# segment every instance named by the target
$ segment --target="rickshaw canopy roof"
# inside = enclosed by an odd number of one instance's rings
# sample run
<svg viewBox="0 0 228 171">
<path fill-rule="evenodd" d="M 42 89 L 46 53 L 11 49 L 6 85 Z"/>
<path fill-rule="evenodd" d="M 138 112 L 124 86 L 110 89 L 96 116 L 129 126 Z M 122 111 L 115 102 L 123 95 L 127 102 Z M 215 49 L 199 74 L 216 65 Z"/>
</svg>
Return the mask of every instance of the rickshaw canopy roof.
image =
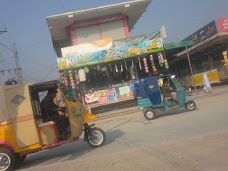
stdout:
<svg viewBox="0 0 228 171">
<path fill-rule="evenodd" d="M 39 91 L 44 91 L 50 88 L 54 88 L 58 81 L 56 80 L 52 81 L 44 82 L 33 83 L 19 84 L 14 85 L 0 86 L 0 122 L 11 120 L 10 119 L 8 106 L 6 100 L 6 91 L 7 91 L 7 96 L 9 96 L 12 91 L 8 91 L 6 90 L 11 90 L 14 89 L 13 94 L 15 94 L 15 97 L 20 94 L 20 88 L 24 87 L 24 89 L 30 89 L 30 91 L 34 91 L 32 90 Z M 18 93 L 14 90 L 18 89 Z"/>
</svg>

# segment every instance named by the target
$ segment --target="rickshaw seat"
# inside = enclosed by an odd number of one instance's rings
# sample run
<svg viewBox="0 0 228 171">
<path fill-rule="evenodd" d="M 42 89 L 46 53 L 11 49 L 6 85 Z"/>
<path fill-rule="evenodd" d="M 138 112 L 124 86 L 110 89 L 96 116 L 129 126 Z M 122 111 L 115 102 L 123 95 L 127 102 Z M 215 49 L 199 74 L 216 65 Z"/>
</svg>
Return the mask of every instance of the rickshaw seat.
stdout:
<svg viewBox="0 0 228 171">
<path fill-rule="evenodd" d="M 172 100 L 174 98 L 170 97 L 165 97 L 164 100 Z"/>
<path fill-rule="evenodd" d="M 43 127 L 51 125 L 55 125 L 55 122 L 54 121 L 50 121 L 48 122 L 42 123 L 37 126 L 39 127 Z"/>
<path fill-rule="evenodd" d="M 42 123 L 38 125 L 38 130 L 40 134 L 41 140 L 43 145 L 48 145 L 55 144 L 59 141 L 57 141 L 58 137 L 58 135 L 55 122 L 51 121 L 43 123 Z"/>
</svg>

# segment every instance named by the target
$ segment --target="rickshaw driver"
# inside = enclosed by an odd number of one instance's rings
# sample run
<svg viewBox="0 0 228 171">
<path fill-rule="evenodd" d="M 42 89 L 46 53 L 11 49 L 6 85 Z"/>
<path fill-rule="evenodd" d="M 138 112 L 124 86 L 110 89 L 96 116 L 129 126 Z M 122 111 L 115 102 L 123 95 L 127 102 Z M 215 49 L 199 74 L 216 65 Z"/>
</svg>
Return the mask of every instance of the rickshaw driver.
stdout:
<svg viewBox="0 0 228 171">
<path fill-rule="evenodd" d="M 173 100 L 177 105 L 178 103 L 177 97 L 176 90 L 171 88 L 170 87 L 168 84 L 168 78 L 164 78 L 162 87 L 162 91 L 164 98 L 165 100 L 165 98 L 169 98 Z"/>
<path fill-rule="evenodd" d="M 66 131 L 68 124 L 69 126 L 69 121 L 67 117 L 63 115 L 59 115 L 58 111 L 60 111 L 64 112 L 66 109 L 66 107 L 60 107 L 55 104 L 53 100 L 56 96 L 57 90 L 55 89 L 50 89 L 49 88 L 48 93 L 44 98 L 41 103 L 41 108 L 42 118 L 43 122 L 54 121 L 57 125 L 59 129 L 60 133 L 60 138 L 64 139 L 65 137 L 66 139 Z"/>
</svg>

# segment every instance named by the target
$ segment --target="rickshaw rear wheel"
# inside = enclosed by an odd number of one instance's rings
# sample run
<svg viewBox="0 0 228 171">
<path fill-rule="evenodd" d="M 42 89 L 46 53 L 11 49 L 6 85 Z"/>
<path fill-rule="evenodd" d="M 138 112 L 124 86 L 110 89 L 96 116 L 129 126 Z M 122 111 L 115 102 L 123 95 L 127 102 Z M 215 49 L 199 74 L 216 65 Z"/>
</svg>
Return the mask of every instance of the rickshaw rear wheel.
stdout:
<svg viewBox="0 0 228 171">
<path fill-rule="evenodd" d="M 144 117 L 148 120 L 154 120 L 156 118 L 156 114 L 155 110 L 154 110 L 151 108 L 146 108 L 144 111 Z"/>
<path fill-rule="evenodd" d="M 186 109 L 190 111 L 192 111 L 196 109 L 196 103 L 193 101 L 188 101 L 185 106 Z"/>
<path fill-rule="evenodd" d="M 7 149 L 0 149 L 0 170 L 3 171 L 13 171 L 15 166 L 15 156 L 13 152 L 11 150 Z"/>
<path fill-rule="evenodd" d="M 90 132 L 85 136 L 87 136 L 86 139 L 87 143 L 92 147 L 98 147 L 102 146 L 105 142 L 106 138 L 105 132 L 100 128 L 95 127 L 91 128 L 90 127 Z"/>
</svg>

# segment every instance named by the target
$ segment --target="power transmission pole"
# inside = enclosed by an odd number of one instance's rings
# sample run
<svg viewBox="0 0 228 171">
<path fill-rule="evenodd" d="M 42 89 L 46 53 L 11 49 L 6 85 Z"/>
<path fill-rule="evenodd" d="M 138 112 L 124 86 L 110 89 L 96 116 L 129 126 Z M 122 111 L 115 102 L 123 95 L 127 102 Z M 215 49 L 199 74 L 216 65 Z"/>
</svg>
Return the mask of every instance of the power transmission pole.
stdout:
<svg viewBox="0 0 228 171">
<path fill-rule="evenodd" d="M 13 48 L 15 61 L 16 67 L 16 76 L 17 74 L 18 82 L 19 84 L 23 84 L 22 76 L 21 72 L 22 68 L 20 66 L 20 62 L 18 56 L 17 50 L 15 44 L 13 44 Z"/>
<path fill-rule="evenodd" d="M 5 30 L 0 30 L 0 35 L 6 32 L 7 32 L 6 27 Z M 2 73 L 4 72 L 2 71 L 1 71 Z"/>
<path fill-rule="evenodd" d="M 15 61 L 16 67 L 16 69 L 0 70 L 0 73 L 1 71 L 3 75 L 4 73 L 4 71 L 8 71 L 10 73 L 11 70 L 14 70 L 17 76 L 17 81 L 19 84 L 23 84 L 23 81 L 21 72 L 22 68 L 20 67 L 20 63 L 17 50 L 15 44 L 13 44 L 13 49 Z M 7 32 L 6 27 L 5 30 L 0 30 L 0 35 L 6 32 Z"/>
</svg>

